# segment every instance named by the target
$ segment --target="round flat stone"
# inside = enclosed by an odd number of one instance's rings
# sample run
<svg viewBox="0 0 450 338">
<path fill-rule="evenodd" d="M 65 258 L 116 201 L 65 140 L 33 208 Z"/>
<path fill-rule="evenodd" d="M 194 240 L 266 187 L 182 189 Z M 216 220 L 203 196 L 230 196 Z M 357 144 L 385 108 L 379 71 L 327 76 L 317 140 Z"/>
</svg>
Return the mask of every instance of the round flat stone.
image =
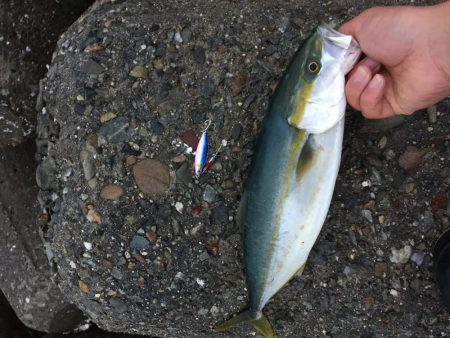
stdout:
<svg viewBox="0 0 450 338">
<path fill-rule="evenodd" d="M 121 186 L 117 185 L 108 185 L 104 187 L 103 187 L 100 193 L 100 197 L 104 199 L 113 200 L 117 200 L 123 193 L 123 189 Z"/>
<path fill-rule="evenodd" d="M 139 189 L 143 192 L 150 195 L 155 195 L 160 194 L 164 192 L 169 188 L 170 182 L 170 178 L 169 167 L 160 161 L 151 159 L 147 159 L 139 162 L 133 166 L 133 173 L 134 179 Z"/>
</svg>

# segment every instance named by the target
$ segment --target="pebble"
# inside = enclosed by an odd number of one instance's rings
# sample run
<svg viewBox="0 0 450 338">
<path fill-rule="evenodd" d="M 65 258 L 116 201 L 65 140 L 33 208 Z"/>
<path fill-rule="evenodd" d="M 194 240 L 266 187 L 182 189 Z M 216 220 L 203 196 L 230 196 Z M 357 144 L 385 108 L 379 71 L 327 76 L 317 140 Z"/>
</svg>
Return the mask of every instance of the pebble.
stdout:
<svg viewBox="0 0 450 338">
<path fill-rule="evenodd" d="M 108 185 L 103 187 L 100 193 L 100 197 L 103 199 L 111 200 L 115 200 L 119 199 L 123 192 L 124 191 L 122 187 L 118 185 Z"/>
<path fill-rule="evenodd" d="M 447 193 L 443 192 L 437 192 L 432 198 L 430 202 L 430 206 L 431 210 L 435 213 L 439 211 L 440 210 L 447 210 L 447 209 L 449 205 L 449 201 L 447 195 Z"/>
<path fill-rule="evenodd" d="M 198 315 L 204 316 L 208 314 L 209 310 L 208 312 L 208 309 L 203 308 L 198 311 Z"/>
<path fill-rule="evenodd" d="M 395 152 L 391 149 L 389 149 L 384 152 L 384 156 L 388 161 L 393 160 L 396 156 Z"/>
<path fill-rule="evenodd" d="M 176 32 L 174 35 L 174 41 L 177 43 L 182 43 L 183 41 L 183 39 L 180 33 L 181 32 Z"/>
<path fill-rule="evenodd" d="M 184 154 L 180 154 L 172 158 L 172 162 L 175 163 L 181 163 L 185 162 L 187 158 L 186 157 Z"/>
<path fill-rule="evenodd" d="M 378 144 L 379 148 L 382 149 L 387 145 L 387 137 L 385 136 L 383 136 L 380 140 Z"/>
<path fill-rule="evenodd" d="M 79 115 L 83 115 L 86 109 L 86 105 L 82 103 L 76 103 L 74 107 L 74 112 Z"/>
<path fill-rule="evenodd" d="M 392 248 L 391 249 L 392 254 L 390 257 L 390 261 L 397 264 L 406 264 L 411 256 L 412 250 L 411 246 L 407 245 L 400 249 Z"/>
<path fill-rule="evenodd" d="M 191 129 L 190 129 L 182 133 L 180 138 L 184 143 L 193 149 L 196 149 L 198 144 L 199 140 L 195 132 Z"/>
<path fill-rule="evenodd" d="M 133 173 L 134 179 L 139 189 L 143 192 L 150 195 L 155 195 L 160 194 L 168 190 L 170 183 L 170 176 L 169 167 L 165 164 L 157 160 L 152 159 L 148 159 L 139 162 L 133 166 Z"/>
<path fill-rule="evenodd" d="M 109 299 L 109 304 L 115 312 L 121 314 L 127 311 L 127 305 L 116 297 Z"/>
<path fill-rule="evenodd" d="M 225 181 L 221 184 L 221 187 L 226 190 L 233 189 L 235 186 L 234 182 L 231 180 L 227 180 Z"/>
<path fill-rule="evenodd" d="M 242 131 L 242 125 L 239 123 L 235 123 L 237 124 L 233 125 L 231 132 L 231 137 L 234 141 L 238 141 L 241 135 Z"/>
<path fill-rule="evenodd" d="M 97 185 L 97 179 L 95 178 L 93 178 L 88 181 L 88 185 L 91 189 L 95 189 Z"/>
<path fill-rule="evenodd" d="M 138 65 L 137 64 L 130 72 L 130 76 L 134 77 L 135 78 L 146 78 L 148 75 L 148 69 L 142 66 Z"/>
<path fill-rule="evenodd" d="M 92 179 L 95 175 L 95 166 L 94 159 L 92 153 L 86 150 L 82 150 L 80 153 L 80 159 L 83 169 L 85 179 L 88 180 Z"/>
<path fill-rule="evenodd" d="M 130 248 L 140 250 L 149 248 L 149 241 L 145 238 L 143 236 L 139 236 L 137 235 L 133 237 L 130 243 Z"/>
<path fill-rule="evenodd" d="M 425 254 L 422 252 L 415 252 L 411 255 L 410 259 L 418 266 L 421 266 L 424 261 L 425 257 Z"/>
<path fill-rule="evenodd" d="M 133 155 L 129 155 L 131 156 L 127 156 L 126 160 L 126 164 L 130 166 L 136 164 L 138 160 L 137 156 Z"/>
<path fill-rule="evenodd" d="M 179 202 L 176 202 L 175 205 L 176 210 L 180 213 L 184 212 L 183 211 L 184 206 L 183 203 Z"/>
<path fill-rule="evenodd" d="M 84 282 L 85 281 L 79 280 L 78 284 L 80 289 L 83 293 L 87 294 L 89 293 L 89 289 L 88 285 Z"/>
<path fill-rule="evenodd" d="M 209 255 L 207 251 L 203 251 L 200 255 L 199 257 L 200 261 L 205 261 L 209 259 Z"/>
<path fill-rule="evenodd" d="M 400 166 L 400 167 L 407 171 L 417 168 L 422 162 L 424 157 L 430 150 L 429 148 L 418 149 L 417 147 L 411 146 L 407 146 L 402 156 L 401 154 L 398 161 Z"/>
<path fill-rule="evenodd" d="M 208 203 L 213 203 L 217 200 L 218 196 L 217 192 L 216 191 L 212 186 L 208 185 L 207 184 L 203 193 L 203 200 Z"/>
<path fill-rule="evenodd" d="M 415 187 L 415 183 L 413 182 L 408 182 L 404 183 L 404 188 L 405 192 L 409 194 L 409 193 L 413 192 Z"/>
<path fill-rule="evenodd" d="M 101 128 L 99 129 L 98 133 L 106 138 L 109 142 L 114 143 L 119 143 L 123 142 L 127 140 L 129 136 L 128 129 L 129 125 L 129 121 L 125 117 L 121 116 L 114 119 L 103 124 Z"/>
<path fill-rule="evenodd" d="M 203 47 L 197 46 L 193 49 L 193 53 L 195 61 L 199 64 L 203 65 L 206 61 L 205 49 Z"/>
<path fill-rule="evenodd" d="M 89 222 L 96 224 L 101 224 L 101 217 L 100 215 L 91 204 L 90 206 L 89 204 L 88 209 L 87 218 Z"/>
<path fill-rule="evenodd" d="M 44 190 L 50 190 L 54 189 L 55 183 L 54 165 L 55 165 L 53 160 L 51 160 L 51 157 L 47 157 L 46 161 L 45 159 L 41 164 L 39 164 L 36 170 L 36 182 L 39 187 Z"/>
<path fill-rule="evenodd" d="M 206 98 L 208 98 L 212 96 L 214 94 L 215 88 L 214 80 L 210 77 L 208 77 L 203 83 L 201 87 L 201 95 Z"/>
<path fill-rule="evenodd" d="M 221 162 L 217 162 L 219 161 L 215 162 L 214 162 L 211 167 L 211 171 L 212 170 L 216 172 L 220 172 L 222 169 L 223 168 Z"/>
<path fill-rule="evenodd" d="M 183 42 L 186 43 L 190 41 L 192 36 L 192 32 L 189 28 L 185 27 L 186 28 L 183 28 L 180 34 Z"/>
<path fill-rule="evenodd" d="M 366 156 L 366 158 L 367 162 L 372 166 L 379 168 L 383 167 L 383 163 L 382 162 L 376 154 L 372 153 L 371 153 Z"/>
<path fill-rule="evenodd" d="M 105 69 L 100 64 L 93 60 L 94 59 L 89 58 L 87 61 L 83 62 L 80 68 L 80 71 L 87 74 L 96 75 L 103 73 Z"/>
<path fill-rule="evenodd" d="M 213 305 L 210 310 L 210 313 L 214 316 L 218 315 L 220 310 L 219 309 L 216 305 Z"/>
<path fill-rule="evenodd" d="M 111 276 L 118 280 L 121 280 L 123 277 L 122 273 L 117 268 L 113 268 L 111 271 Z"/>
<path fill-rule="evenodd" d="M 106 113 L 102 115 L 101 115 L 100 119 L 101 123 L 104 123 L 109 121 L 117 117 L 117 115 L 113 112 L 108 112 Z"/>
<path fill-rule="evenodd" d="M 388 267 L 386 263 L 384 262 L 376 262 L 375 265 L 374 269 L 375 271 L 375 275 L 379 277 L 384 277 L 388 270 Z"/>
<path fill-rule="evenodd" d="M 390 290 L 390 295 L 392 295 L 394 297 L 398 297 L 399 294 L 397 290 L 393 289 Z"/>
<path fill-rule="evenodd" d="M 195 226 L 189 230 L 189 234 L 192 236 L 194 236 L 198 235 L 200 231 L 203 227 L 203 224 L 197 224 L 199 225 Z"/>
<path fill-rule="evenodd" d="M 208 253 L 213 256 L 217 256 L 219 251 L 219 240 L 212 239 L 210 240 L 206 240 L 205 243 L 205 247 Z"/>
<path fill-rule="evenodd" d="M 156 134 L 158 135 L 162 135 L 164 133 L 165 129 L 165 128 L 163 124 L 157 121 L 153 121 L 151 125 L 151 131 Z"/>
<path fill-rule="evenodd" d="M 166 47 L 164 43 L 160 42 L 158 44 L 157 42 L 156 48 L 154 54 L 155 57 L 160 58 L 164 57 L 166 53 Z"/>
<path fill-rule="evenodd" d="M 221 205 L 212 209 L 212 213 L 213 221 L 215 224 L 223 224 L 227 222 L 228 220 L 228 210 L 225 206 Z"/>
<path fill-rule="evenodd" d="M 361 209 L 361 214 L 365 219 L 371 223 L 373 222 L 372 213 L 371 211 L 367 209 L 363 209 L 362 211 Z"/>
<path fill-rule="evenodd" d="M 96 43 L 94 43 L 85 47 L 84 52 L 88 53 L 92 53 L 103 50 L 104 48 L 104 46 L 100 44 Z"/>
<path fill-rule="evenodd" d="M 247 73 L 242 73 L 244 72 L 240 73 L 235 77 L 232 79 L 230 84 L 231 94 L 234 96 L 238 95 L 248 82 L 248 77 Z"/>
<path fill-rule="evenodd" d="M 430 123 L 436 123 L 437 119 L 437 107 L 435 104 L 427 109 L 428 117 Z"/>
<path fill-rule="evenodd" d="M 192 166 L 186 162 L 184 162 L 176 172 L 176 178 L 178 182 L 183 182 L 181 183 L 187 184 L 192 180 L 193 172 Z"/>
</svg>

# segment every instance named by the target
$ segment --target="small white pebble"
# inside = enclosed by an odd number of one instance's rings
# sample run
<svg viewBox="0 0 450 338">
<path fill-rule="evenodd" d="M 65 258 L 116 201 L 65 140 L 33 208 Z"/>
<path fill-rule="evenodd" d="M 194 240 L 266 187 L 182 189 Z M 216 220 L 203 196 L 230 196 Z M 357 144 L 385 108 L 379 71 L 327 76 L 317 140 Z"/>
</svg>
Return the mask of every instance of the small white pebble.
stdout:
<svg viewBox="0 0 450 338">
<path fill-rule="evenodd" d="M 196 280 L 197 284 L 201 287 L 204 287 L 205 283 L 205 281 L 199 278 L 196 278 Z"/>
<path fill-rule="evenodd" d="M 92 243 L 86 242 L 83 243 L 86 249 L 87 251 L 88 249 L 88 251 L 92 249 Z"/>
<path fill-rule="evenodd" d="M 72 269 L 76 269 L 76 263 L 72 261 L 70 261 L 69 264 Z"/>
<path fill-rule="evenodd" d="M 393 297 L 397 297 L 399 294 L 397 290 L 393 289 L 392 290 L 391 288 L 390 293 Z"/>
<path fill-rule="evenodd" d="M 176 202 L 175 207 L 178 212 L 181 213 L 183 212 L 184 205 L 180 202 Z"/>
</svg>

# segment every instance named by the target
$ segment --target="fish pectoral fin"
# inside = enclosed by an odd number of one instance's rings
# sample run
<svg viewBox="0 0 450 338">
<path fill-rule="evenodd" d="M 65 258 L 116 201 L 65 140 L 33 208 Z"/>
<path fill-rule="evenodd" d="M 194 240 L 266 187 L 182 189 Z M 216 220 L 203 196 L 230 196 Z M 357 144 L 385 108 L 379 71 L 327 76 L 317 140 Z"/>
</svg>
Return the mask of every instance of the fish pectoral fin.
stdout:
<svg viewBox="0 0 450 338">
<path fill-rule="evenodd" d="M 304 145 L 299 156 L 297 164 L 296 173 L 296 178 L 297 182 L 301 180 L 312 167 L 315 161 L 315 151 L 311 135 L 309 135 L 307 140 Z"/>
<path fill-rule="evenodd" d="M 275 338 L 274 333 L 269 321 L 261 312 L 255 319 L 255 315 L 249 310 L 247 310 L 232 318 L 219 325 L 214 328 L 214 331 L 221 332 L 237 326 L 243 323 L 247 322 L 252 324 L 259 333 L 263 335 L 264 338 Z"/>
</svg>

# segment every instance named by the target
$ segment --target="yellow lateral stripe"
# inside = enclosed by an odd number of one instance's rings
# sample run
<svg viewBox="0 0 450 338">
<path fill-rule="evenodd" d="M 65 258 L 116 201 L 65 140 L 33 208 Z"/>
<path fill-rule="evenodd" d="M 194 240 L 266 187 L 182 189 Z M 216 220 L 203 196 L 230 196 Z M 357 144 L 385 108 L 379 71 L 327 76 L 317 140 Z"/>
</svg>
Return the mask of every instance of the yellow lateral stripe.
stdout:
<svg viewBox="0 0 450 338">
<path fill-rule="evenodd" d="M 313 87 L 313 82 L 309 83 L 306 83 L 300 92 L 298 99 L 297 104 L 294 111 L 291 116 L 289 116 L 288 120 L 289 124 L 296 127 L 299 125 L 303 118 L 306 109 L 306 105 L 308 101 L 311 96 Z"/>
</svg>

